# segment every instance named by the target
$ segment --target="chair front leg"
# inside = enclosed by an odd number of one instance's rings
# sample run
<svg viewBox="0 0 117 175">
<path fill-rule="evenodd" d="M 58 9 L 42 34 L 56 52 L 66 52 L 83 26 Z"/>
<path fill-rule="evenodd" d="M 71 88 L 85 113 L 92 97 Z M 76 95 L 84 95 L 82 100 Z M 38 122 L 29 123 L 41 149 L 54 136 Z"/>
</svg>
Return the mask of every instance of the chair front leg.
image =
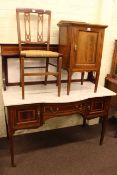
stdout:
<svg viewBox="0 0 117 175">
<path fill-rule="evenodd" d="M 24 57 L 21 57 L 21 78 L 22 92 L 22 99 L 24 99 Z"/>
<path fill-rule="evenodd" d="M 58 57 L 57 62 L 56 71 L 59 72 L 59 59 Z M 56 86 L 58 86 L 58 77 L 57 75 Z"/>
<path fill-rule="evenodd" d="M 48 72 L 49 59 L 50 58 L 46 58 L 46 72 Z M 47 80 L 48 76 L 46 74 L 45 76 L 45 85 L 47 85 Z"/>
<path fill-rule="evenodd" d="M 20 83 L 19 83 L 21 87 L 21 78 L 22 80 L 21 75 L 21 57 L 19 57 L 19 61 L 20 69 Z"/>
<path fill-rule="evenodd" d="M 57 78 L 58 92 L 58 97 L 60 97 L 61 89 L 61 73 L 62 61 L 62 57 L 59 57 L 57 63 L 57 70 L 58 74 Z"/>
</svg>

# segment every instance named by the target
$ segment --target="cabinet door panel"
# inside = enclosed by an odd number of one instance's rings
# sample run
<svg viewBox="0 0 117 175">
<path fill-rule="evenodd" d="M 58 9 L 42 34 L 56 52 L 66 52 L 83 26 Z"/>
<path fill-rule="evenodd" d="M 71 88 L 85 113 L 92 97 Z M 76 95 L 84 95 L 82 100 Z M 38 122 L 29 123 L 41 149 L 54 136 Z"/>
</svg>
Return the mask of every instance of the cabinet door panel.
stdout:
<svg viewBox="0 0 117 175">
<path fill-rule="evenodd" d="M 98 48 L 100 40 L 99 39 L 100 35 L 98 29 L 97 31 L 92 29 L 90 30 L 92 31 L 87 31 L 87 29 L 76 29 L 74 33 L 74 41 L 75 41 L 73 46 L 71 47 L 74 47 L 73 56 L 74 54 L 73 61 L 73 68 L 79 69 L 85 69 L 90 71 L 91 70 L 96 70 L 98 65 L 99 62 L 100 64 L 99 57 Z"/>
<path fill-rule="evenodd" d="M 80 65 L 91 64 L 95 64 L 96 62 L 96 55 L 97 41 L 97 37 L 98 39 L 97 33 L 93 32 L 91 32 L 79 31 L 78 36 L 77 48 L 76 57 L 76 66 L 78 63 L 78 65 L 82 64 Z"/>
<path fill-rule="evenodd" d="M 70 72 L 88 72 L 92 71 L 97 72 L 99 73 L 101 62 L 102 53 L 104 36 L 105 29 L 107 26 L 105 25 L 91 24 L 83 22 L 73 21 L 61 21 L 58 23 L 59 29 L 59 51 L 62 55 L 63 53 L 63 68 L 64 68 Z"/>
</svg>

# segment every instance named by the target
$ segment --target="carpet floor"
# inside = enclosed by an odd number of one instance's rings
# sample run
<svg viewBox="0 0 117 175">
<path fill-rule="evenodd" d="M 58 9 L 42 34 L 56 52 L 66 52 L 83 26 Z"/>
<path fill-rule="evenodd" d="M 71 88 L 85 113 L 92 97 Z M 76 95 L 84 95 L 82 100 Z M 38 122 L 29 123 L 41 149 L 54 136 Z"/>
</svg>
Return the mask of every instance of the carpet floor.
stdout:
<svg viewBox="0 0 117 175">
<path fill-rule="evenodd" d="M 103 145 L 101 147 L 99 144 L 101 125 L 96 125 L 83 127 L 81 126 L 76 126 L 54 130 L 28 134 L 16 136 L 14 137 L 15 147 L 15 161 L 17 166 L 14 168 L 11 167 L 10 161 L 10 157 L 8 141 L 6 138 L 0 138 L 0 175 L 117 175 L 117 138 L 114 137 L 115 132 L 115 128 L 117 128 L 117 119 L 111 118 L 108 123 L 107 130 L 105 136 Z"/>
</svg>

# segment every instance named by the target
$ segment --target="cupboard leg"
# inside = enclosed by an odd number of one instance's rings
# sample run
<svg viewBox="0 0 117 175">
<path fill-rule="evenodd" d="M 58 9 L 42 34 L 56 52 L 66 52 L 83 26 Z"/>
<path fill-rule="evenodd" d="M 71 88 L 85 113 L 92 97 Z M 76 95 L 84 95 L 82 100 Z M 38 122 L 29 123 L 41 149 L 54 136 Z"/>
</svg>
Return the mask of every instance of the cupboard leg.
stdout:
<svg viewBox="0 0 117 175">
<path fill-rule="evenodd" d="M 68 76 L 67 89 L 67 94 L 68 96 L 70 92 L 71 80 L 72 72 L 70 71 L 68 71 Z"/>
<path fill-rule="evenodd" d="M 94 92 L 98 91 L 97 90 L 99 77 L 99 71 L 96 72 L 95 85 Z"/>
<path fill-rule="evenodd" d="M 94 84 L 95 79 L 93 75 L 93 72 L 88 72 L 87 80 L 93 82 Z"/>
<path fill-rule="evenodd" d="M 82 72 L 81 75 L 81 85 L 83 85 L 84 76 L 84 72 Z"/>
</svg>

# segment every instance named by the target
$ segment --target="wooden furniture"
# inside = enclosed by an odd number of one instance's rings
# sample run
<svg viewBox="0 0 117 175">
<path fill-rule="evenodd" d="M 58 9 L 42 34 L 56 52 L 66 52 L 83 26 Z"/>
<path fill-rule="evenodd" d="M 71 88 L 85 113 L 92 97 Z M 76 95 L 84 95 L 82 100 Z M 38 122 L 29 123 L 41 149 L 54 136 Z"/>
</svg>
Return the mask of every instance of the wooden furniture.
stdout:
<svg viewBox="0 0 117 175">
<path fill-rule="evenodd" d="M 68 74 L 68 78 L 67 93 L 69 96 L 70 90 L 71 78 L 73 73 L 76 72 L 82 72 L 81 80 L 81 84 L 83 84 L 84 72 L 95 72 L 95 86 L 94 91 L 96 92 L 97 89 L 99 76 L 100 70 L 101 61 L 103 44 L 105 28 L 107 27 L 106 25 L 88 24 L 89 23 L 70 21 L 61 21 L 58 23 L 59 29 L 59 52 L 63 54 L 63 62 L 62 67 L 67 70 Z"/>
<path fill-rule="evenodd" d="M 117 40 L 115 40 L 115 41 L 114 45 L 115 43 L 114 49 L 112 61 L 111 73 L 110 74 L 113 78 L 117 79 Z"/>
<path fill-rule="evenodd" d="M 53 117 L 60 117 L 64 115 L 68 116 L 72 114 L 81 114 L 84 120 L 83 123 L 84 125 L 87 119 L 88 120 L 99 117 L 103 118 L 102 119 L 102 127 L 100 139 L 100 145 L 103 143 L 104 135 L 106 127 L 106 122 L 108 118 L 108 113 L 111 96 L 115 95 L 115 93 L 103 87 L 99 86 L 98 89 L 97 93 L 93 93 L 94 85 L 94 84 L 90 82 L 84 82 L 84 88 L 82 88 L 82 86 L 79 81 L 79 83 L 73 83 L 74 87 L 69 96 L 65 95 L 66 89 L 66 84 L 62 85 L 61 93 L 62 93 L 61 97 L 58 98 L 56 95 L 56 89 L 54 85 L 50 83 L 50 86 L 49 91 L 46 87 L 41 89 L 41 86 L 38 86 L 37 89 L 36 93 L 33 93 L 33 88 L 32 86 L 28 86 L 27 99 L 26 97 L 23 101 L 21 97 L 20 87 L 16 86 L 8 87 L 7 91 L 3 91 L 3 99 L 5 107 L 6 118 L 7 134 L 9 139 L 11 158 L 11 162 L 12 166 L 15 166 L 14 157 L 14 145 L 13 136 L 15 132 L 16 131 L 22 129 L 36 128 L 43 125 L 46 120 Z"/>
<path fill-rule="evenodd" d="M 8 71 L 8 60 L 11 58 L 15 59 L 19 59 L 20 56 L 19 51 L 19 45 L 17 44 L 0 44 L 1 48 L 1 52 L 2 66 L 2 73 L 3 87 L 5 91 L 8 85 L 9 86 L 20 85 L 20 82 L 19 81 L 13 82 L 9 82 Z M 36 44 L 30 45 L 25 44 L 24 46 L 23 44 L 23 49 L 32 49 L 33 51 L 34 47 L 36 49 L 41 49 L 45 50 L 46 49 L 45 45 L 41 44 L 43 45 L 39 45 L 37 46 Z M 54 44 L 51 44 L 50 46 L 50 50 L 55 51 L 53 52 L 58 52 L 58 45 Z M 35 84 L 44 83 L 44 81 L 27 81 L 29 82 L 25 82 L 25 84 Z M 48 79 L 48 83 L 55 83 L 55 81 L 49 81 Z"/>
<path fill-rule="evenodd" d="M 61 73 L 62 55 L 57 52 L 50 51 L 50 46 L 49 48 L 50 42 L 50 33 L 51 15 L 51 11 L 47 10 L 37 9 L 19 8 L 17 9 L 16 10 L 17 27 L 18 35 L 18 39 L 20 55 L 20 73 L 21 77 L 22 95 L 23 100 L 24 98 L 24 77 L 27 76 L 45 76 L 45 86 L 47 83 L 47 79 L 48 75 L 56 76 L 57 80 L 58 92 L 58 96 L 60 96 L 61 82 Z M 26 61 L 30 59 L 31 57 L 34 61 L 36 59 L 34 58 L 44 59 L 45 61 L 45 66 L 35 67 L 33 66 L 32 68 L 31 66 L 27 67 L 24 65 L 24 61 Z M 34 44 L 38 45 L 43 44 L 46 46 L 46 50 L 37 50 L 35 47 L 34 50 L 29 50 L 31 49 L 24 50 L 22 46 L 25 44 Z M 53 59 L 57 59 L 57 71 L 49 69 L 49 58 Z M 39 71 L 33 72 L 29 70 L 33 68 L 35 68 Z M 41 71 L 40 71 L 36 68 L 41 68 Z M 27 71 L 24 72 L 25 69 L 28 69 L 28 73 Z"/>
<path fill-rule="evenodd" d="M 113 55 L 112 62 L 111 71 L 109 75 L 108 73 L 105 79 L 105 87 L 113 91 L 117 94 L 117 40 L 115 40 L 114 50 Z M 113 97 L 111 99 L 111 107 L 117 109 L 117 95 Z M 117 137 L 117 129 L 116 132 L 115 136 Z"/>
<path fill-rule="evenodd" d="M 3 89 L 6 90 L 7 88 L 7 86 L 13 86 L 20 85 L 20 81 L 16 80 L 15 82 L 9 82 L 8 69 L 9 69 L 8 64 L 8 60 L 12 58 L 12 59 L 16 60 L 14 59 L 19 59 L 20 55 L 19 54 L 19 48 L 18 44 L 14 44 L 8 43 L 10 44 L 0 44 L 1 50 L 2 67 L 2 73 Z M 34 44 L 29 46 L 30 45 L 25 44 L 24 46 L 23 44 L 24 49 L 41 49 L 45 50 L 46 49 L 45 45 L 41 44 L 43 45 L 38 45 L 38 46 Z M 37 84 L 44 84 L 44 80 L 40 80 L 36 81 L 28 81 L 24 83 L 28 85 Z M 50 50 L 56 52 L 58 52 L 58 45 L 56 44 L 50 44 Z M 93 81 L 93 77 L 91 71 L 90 73 L 89 71 L 88 76 L 86 80 Z M 56 81 L 54 80 L 48 80 L 48 84 L 52 83 L 56 83 Z M 70 81 L 74 82 L 78 82 L 82 80 L 79 79 L 74 79 Z M 66 83 L 68 81 L 66 80 L 61 80 L 62 83 Z"/>
</svg>

